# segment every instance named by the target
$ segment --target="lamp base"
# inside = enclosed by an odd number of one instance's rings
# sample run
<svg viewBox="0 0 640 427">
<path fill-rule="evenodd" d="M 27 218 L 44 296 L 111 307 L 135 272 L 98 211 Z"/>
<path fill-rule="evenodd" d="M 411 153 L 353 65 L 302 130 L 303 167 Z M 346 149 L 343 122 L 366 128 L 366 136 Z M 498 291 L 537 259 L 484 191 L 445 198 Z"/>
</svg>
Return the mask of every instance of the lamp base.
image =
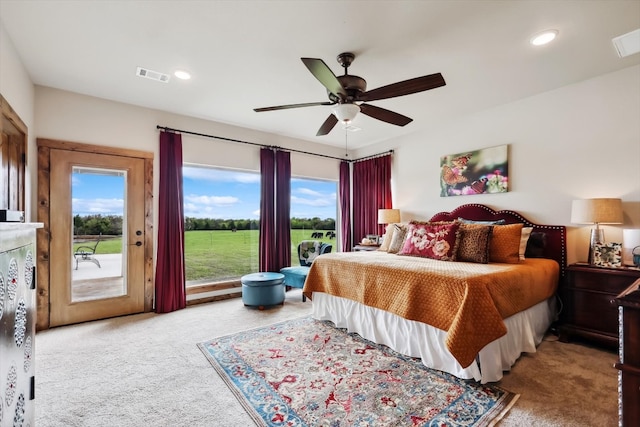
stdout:
<svg viewBox="0 0 640 427">
<path fill-rule="evenodd" d="M 604 243 L 604 230 L 600 229 L 601 228 L 591 229 L 590 241 L 590 245 L 589 249 L 588 260 L 589 264 L 594 264 L 594 248 L 597 243 Z"/>
</svg>

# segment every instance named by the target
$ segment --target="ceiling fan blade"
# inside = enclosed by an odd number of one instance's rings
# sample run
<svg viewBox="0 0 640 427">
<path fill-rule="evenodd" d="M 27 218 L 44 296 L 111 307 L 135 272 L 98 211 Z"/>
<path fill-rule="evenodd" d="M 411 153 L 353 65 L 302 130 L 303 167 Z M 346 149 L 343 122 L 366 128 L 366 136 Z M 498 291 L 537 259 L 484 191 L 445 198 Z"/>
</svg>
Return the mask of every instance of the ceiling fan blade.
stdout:
<svg viewBox="0 0 640 427">
<path fill-rule="evenodd" d="M 363 93 L 358 97 L 357 101 L 371 101 L 407 95 L 436 88 L 446 85 L 445 81 L 441 73 L 437 73 L 403 81 L 374 89 Z"/>
<path fill-rule="evenodd" d="M 301 58 L 302 61 L 309 70 L 327 89 L 330 92 L 336 95 L 340 95 L 342 99 L 345 99 L 347 95 L 345 90 L 335 75 L 322 59 L 308 58 Z"/>
<path fill-rule="evenodd" d="M 329 116 L 322 125 L 319 129 L 316 135 L 316 136 L 320 136 L 327 135 L 334 127 L 337 124 L 338 120 L 334 114 L 330 114 Z"/>
<path fill-rule="evenodd" d="M 255 112 L 261 112 L 278 110 L 298 108 L 305 107 L 325 105 L 333 105 L 337 102 L 324 101 L 326 102 L 305 103 L 276 106 L 259 108 L 254 109 Z"/>
<path fill-rule="evenodd" d="M 367 104 L 360 104 L 360 111 L 364 114 L 376 119 L 392 124 L 399 126 L 404 126 L 413 121 L 413 119 L 392 111 L 388 110 L 375 106 Z"/>
</svg>

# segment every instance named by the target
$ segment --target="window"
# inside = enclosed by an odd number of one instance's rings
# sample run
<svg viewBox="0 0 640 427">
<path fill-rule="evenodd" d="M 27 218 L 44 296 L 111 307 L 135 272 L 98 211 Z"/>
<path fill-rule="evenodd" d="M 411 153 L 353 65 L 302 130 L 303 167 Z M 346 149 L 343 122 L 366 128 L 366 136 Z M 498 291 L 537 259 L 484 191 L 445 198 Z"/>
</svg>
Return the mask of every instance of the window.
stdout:
<svg viewBox="0 0 640 427">
<path fill-rule="evenodd" d="M 259 210 L 260 206 L 260 175 L 256 172 L 197 166 L 185 165 L 183 169 L 185 230 L 185 261 L 187 286 L 238 279 L 243 275 L 258 271 Z M 292 265 L 298 265 L 297 246 L 301 240 L 312 238 L 312 233 L 323 233 L 323 241 L 335 241 L 335 237 L 325 236 L 327 232 L 335 232 L 336 204 L 336 182 L 310 179 L 292 178 L 291 184 L 292 250 Z"/>
<path fill-rule="evenodd" d="M 258 248 L 260 189 L 260 177 L 259 173 L 207 167 L 183 166 L 183 179 L 185 228 L 185 264 L 187 285 L 234 279 L 258 270 Z"/>
</svg>

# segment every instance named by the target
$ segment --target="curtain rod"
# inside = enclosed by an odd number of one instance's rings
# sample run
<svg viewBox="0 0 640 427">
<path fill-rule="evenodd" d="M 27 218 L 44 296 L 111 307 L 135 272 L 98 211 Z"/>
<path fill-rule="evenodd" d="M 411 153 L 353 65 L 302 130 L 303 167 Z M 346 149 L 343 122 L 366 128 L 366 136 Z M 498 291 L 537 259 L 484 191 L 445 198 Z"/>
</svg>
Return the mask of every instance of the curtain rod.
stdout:
<svg viewBox="0 0 640 427">
<path fill-rule="evenodd" d="M 251 145 L 262 147 L 264 148 L 277 149 L 293 152 L 315 156 L 350 162 L 350 163 L 393 153 L 393 149 L 386 152 L 363 157 L 363 158 L 352 160 L 316 153 L 294 149 L 270 145 L 262 144 L 246 141 L 223 137 L 222 137 L 195 132 L 177 129 L 156 125 L 157 129 L 172 132 L 176 132 L 209 138 Z"/>
</svg>

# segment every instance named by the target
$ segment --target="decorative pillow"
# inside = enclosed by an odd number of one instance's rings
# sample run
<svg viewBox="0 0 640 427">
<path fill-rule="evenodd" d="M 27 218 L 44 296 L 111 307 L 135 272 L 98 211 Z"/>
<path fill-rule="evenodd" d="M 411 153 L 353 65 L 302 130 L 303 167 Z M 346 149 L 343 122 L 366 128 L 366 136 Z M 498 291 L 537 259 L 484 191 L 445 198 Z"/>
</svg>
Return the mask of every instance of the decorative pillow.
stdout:
<svg viewBox="0 0 640 427">
<path fill-rule="evenodd" d="M 315 240 L 305 240 L 300 243 L 299 258 L 301 262 L 301 265 L 305 265 L 310 266 L 316 257 L 320 255 L 320 246 L 323 244 L 319 241 Z"/>
<path fill-rule="evenodd" d="M 489 263 L 489 245 L 493 227 L 484 225 L 474 224 L 462 224 L 460 227 L 460 239 L 458 244 L 456 260 L 464 262 L 485 263 Z"/>
<path fill-rule="evenodd" d="M 376 250 L 380 251 L 384 251 L 387 252 L 391 243 L 392 237 L 395 229 L 394 224 L 388 224 L 386 228 L 386 230 L 384 236 L 383 235 L 381 246 Z"/>
<path fill-rule="evenodd" d="M 501 225 L 494 226 L 490 243 L 490 262 L 505 263 L 517 263 L 520 261 L 519 254 L 520 241 L 521 239 L 523 224 L 518 222 L 517 224 Z"/>
<path fill-rule="evenodd" d="M 546 233 L 542 232 L 532 232 L 528 241 L 525 253 L 525 258 L 539 258 L 544 256 L 544 252 L 546 245 Z"/>
<path fill-rule="evenodd" d="M 533 229 L 533 227 L 523 227 L 521 233 L 521 237 L 519 251 L 519 257 L 520 261 L 525 259 L 525 255 L 527 244 Z"/>
<path fill-rule="evenodd" d="M 502 225 L 506 224 L 504 219 L 489 221 L 481 221 L 471 220 L 459 217 L 458 221 L 464 224 L 470 224 L 491 225 Z"/>
<path fill-rule="evenodd" d="M 394 229 L 390 244 L 389 246 L 388 253 L 397 253 L 403 246 L 407 230 L 407 226 L 400 224 L 393 224 Z"/>
<path fill-rule="evenodd" d="M 460 224 L 456 222 L 447 222 L 443 223 L 436 223 L 424 224 L 410 223 L 402 249 L 397 253 L 400 255 L 409 255 L 430 258 L 438 260 L 451 261 L 455 261 L 459 236 L 458 232 Z"/>
</svg>

